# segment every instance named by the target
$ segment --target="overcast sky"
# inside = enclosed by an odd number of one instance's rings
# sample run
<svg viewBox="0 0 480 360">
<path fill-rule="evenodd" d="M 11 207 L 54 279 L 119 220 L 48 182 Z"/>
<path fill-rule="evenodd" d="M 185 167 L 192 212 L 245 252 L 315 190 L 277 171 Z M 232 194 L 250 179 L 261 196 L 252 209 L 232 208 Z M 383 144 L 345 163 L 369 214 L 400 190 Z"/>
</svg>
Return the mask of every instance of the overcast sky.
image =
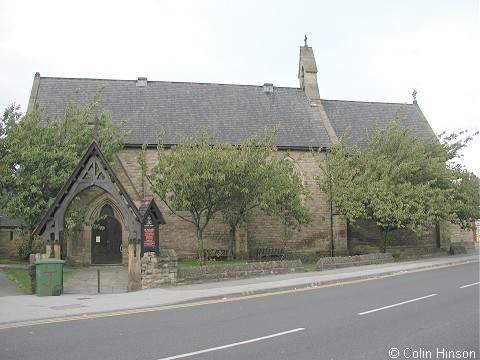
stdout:
<svg viewBox="0 0 480 360">
<path fill-rule="evenodd" d="M 468 130 L 472 133 L 479 130 L 480 114 L 479 77 L 479 0 L 255 0 L 250 1 L 204 0 L 200 1 L 170 0 L 103 1 L 1 0 L 0 5 L 0 106 L 2 110 L 13 103 L 20 104 L 22 111 L 26 110 L 35 72 L 48 77 L 123 79 L 136 79 L 141 76 L 157 81 L 194 82 L 259 85 L 269 81 L 276 86 L 299 87 L 297 76 L 299 49 L 306 34 L 316 58 L 321 99 L 411 103 L 413 90 L 417 90 L 417 101 L 435 133 Z M 480 176 L 480 141 L 478 137 L 469 146 L 461 162 L 470 170 Z"/>
</svg>

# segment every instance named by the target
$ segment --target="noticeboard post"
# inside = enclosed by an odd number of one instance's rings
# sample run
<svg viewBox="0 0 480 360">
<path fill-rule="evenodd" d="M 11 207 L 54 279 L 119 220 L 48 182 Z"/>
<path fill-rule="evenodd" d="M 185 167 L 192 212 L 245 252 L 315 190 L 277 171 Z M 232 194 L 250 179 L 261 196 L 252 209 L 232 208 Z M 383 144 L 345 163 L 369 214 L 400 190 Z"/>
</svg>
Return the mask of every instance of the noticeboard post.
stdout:
<svg viewBox="0 0 480 360">
<path fill-rule="evenodd" d="M 159 252 L 159 224 L 165 224 L 165 221 L 158 206 L 157 206 L 153 197 L 149 197 L 142 200 L 139 210 L 141 216 L 141 253 L 142 257 L 145 252 L 155 252 L 158 256 Z"/>
<path fill-rule="evenodd" d="M 158 222 L 153 214 L 147 214 L 144 221 L 142 225 L 142 254 L 146 252 L 155 252 L 158 254 L 159 249 L 158 228 Z"/>
</svg>

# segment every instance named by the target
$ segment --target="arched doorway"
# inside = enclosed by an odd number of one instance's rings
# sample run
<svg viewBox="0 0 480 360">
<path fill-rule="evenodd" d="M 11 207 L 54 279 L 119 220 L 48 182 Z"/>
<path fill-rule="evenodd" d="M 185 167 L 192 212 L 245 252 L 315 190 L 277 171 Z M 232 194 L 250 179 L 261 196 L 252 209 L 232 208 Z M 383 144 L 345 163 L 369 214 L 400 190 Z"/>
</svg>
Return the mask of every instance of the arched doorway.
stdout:
<svg viewBox="0 0 480 360">
<path fill-rule="evenodd" d="M 122 251 L 121 247 L 122 243 L 122 230 L 120 222 L 115 218 L 113 209 L 108 203 L 101 208 L 100 217 L 101 219 L 96 222 L 99 228 L 92 229 L 91 250 L 92 248 L 92 264 L 119 264 L 122 260 Z"/>
</svg>

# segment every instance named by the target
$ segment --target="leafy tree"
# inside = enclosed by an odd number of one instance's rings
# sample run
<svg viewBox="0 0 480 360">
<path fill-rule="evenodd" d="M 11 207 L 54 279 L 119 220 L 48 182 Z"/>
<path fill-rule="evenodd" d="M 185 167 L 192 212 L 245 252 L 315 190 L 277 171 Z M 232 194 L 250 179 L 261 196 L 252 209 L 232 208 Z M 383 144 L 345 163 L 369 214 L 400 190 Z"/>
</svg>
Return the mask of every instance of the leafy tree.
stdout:
<svg viewBox="0 0 480 360">
<path fill-rule="evenodd" d="M 257 138 L 249 139 L 239 147 L 229 144 L 215 142 L 214 138 L 203 129 L 199 137 L 184 136 L 178 144 L 165 151 L 161 136 L 157 147 L 158 163 L 149 171 L 145 159 L 146 145 L 143 149 L 143 153 L 139 158 L 140 163 L 153 192 L 157 194 L 173 214 L 195 226 L 198 245 L 199 260 L 205 265 L 206 257 L 203 233 L 212 218 L 221 213 L 223 221 L 229 225 L 233 236 L 238 225 L 245 221 L 250 211 L 256 207 L 261 207 L 268 212 L 277 216 L 281 214 L 284 221 L 290 227 L 307 222 L 308 213 L 298 200 L 300 194 L 298 184 L 288 178 L 288 168 L 275 158 L 273 138 L 269 137 L 259 142 Z"/>
<path fill-rule="evenodd" d="M 452 174 L 452 180 L 447 184 L 453 187 L 453 200 L 451 204 L 452 209 L 449 220 L 454 223 L 459 225 L 464 229 L 472 229 L 476 219 L 480 219 L 480 181 L 478 177 L 461 165 L 454 161 L 461 157 L 460 153 L 475 136 L 478 136 L 478 131 L 471 136 L 466 130 L 459 133 L 455 133 L 448 135 L 444 133 L 439 135 L 439 139 L 443 147 L 447 153 L 447 164 Z"/>
<path fill-rule="evenodd" d="M 479 178 L 472 173 L 464 169 L 459 169 L 457 172 L 457 176 L 453 184 L 454 188 L 452 208 L 452 217 L 451 221 L 459 225 L 464 229 L 470 229 L 474 227 L 475 220 L 480 218 L 480 199 L 479 201 L 480 183 Z"/>
<path fill-rule="evenodd" d="M 316 177 L 316 180 L 320 188 L 327 196 L 327 200 L 329 207 L 329 220 L 330 224 L 329 228 L 330 246 L 330 256 L 334 256 L 335 252 L 334 245 L 333 224 L 334 210 L 333 197 L 333 193 L 335 189 L 333 185 L 334 172 L 340 168 L 335 164 L 336 158 L 341 158 L 339 154 L 337 157 L 334 156 L 336 150 L 337 151 L 344 150 L 345 148 L 337 146 L 325 152 L 325 157 L 316 157 L 318 166 L 319 166 L 322 175 Z M 314 156 L 316 155 L 312 147 L 311 150 Z M 322 153 L 321 147 L 317 152 Z M 337 179 L 340 181 L 340 178 Z"/>
<path fill-rule="evenodd" d="M 233 254 L 235 234 L 238 227 L 247 221 L 253 209 L 259 208 L 274 217 L 282 221 L 287 235 L 293 230 L 309 224 L 312 219 L 311 213 L 304 205 L 302 200 L 307 194 L 299 176 L 291 170 L 290 164 L 278 153 L 274 138 L 276 130 L 267 136 L 263 140 L 259 141 L 257 136 L 247 139 L 238 149 L 236 157 L 230 164 L 232 168 L 230 174 L 231 178 L 228 180 L 231 184 L 230 198 L 222 212 L 222 220 L 230 227 L 229 256 Z"/>
<path fill-rule="evenodd" d="M 388 128 L 375 130 L 373 134 L 367 137 L 367 145 L 362 148 L 357 146 L 347 147 L 343 141 L 329 149 L 328 158 L 331 164 L 328 176 L 317 180 L 322 189 L 330 188 L 330 193 L 338 212 L 352 222 L 359 218 L 372 219 L 383 232 L 381 251 L 385 251 L 390 234 L 395 229 L 406 228 L 418 234 L 422 234 L 442 219 L 465 224 L 475 216 L 474 208 L 476 203 L 477 215 L 479 203 L 478 188 L 476 195 L 472 194 L 472 187 L 459 166 L 450 162 L 458 156 L 458 150 L 465 146 L 469 139 L 460 140 L 455 136 L 442 141 L 435 139 L 424 141 L 417 139 L 411 129 L 400 130 L 394 121 Z M 462 202 L 471 195 L 468 207 Z M 324 179 L 331 179 L 330 184 Z"/>
<path fill-rule="evenodd" d="M 99 100 L 100 92 L 98 92 L 90 104 L 82 107 L 72 101 L 66 110 L 64 117 L 60 118 L 52 118 L 48 116 L 37 106 L 31 112 L 24 116 L 19 112 L 19 106 L 13 106 L 6 109 L 1 124 L 0 150 L 2 156 L 0 160 L 0 188 L 2 192 L 0 199 L 0 206 L 6 216 L 19 220 L 30 234 L 46 210 L 51 204 L 58 191 L 68 178 L 92 140 L 94 130 L 98 132 L 95 137 L 108 159 L 112 160 L 114 155 L 123 145 L 126 133 L 120 129 L 122 125 L 115 125 L 107 111 L 99 111 Z M 31 234 L 28 239 L 28 249 L 31 249 L 33 238 Z M 98 115 L 98 123 L 95 128 L 91 125 Z"/>
</svg>

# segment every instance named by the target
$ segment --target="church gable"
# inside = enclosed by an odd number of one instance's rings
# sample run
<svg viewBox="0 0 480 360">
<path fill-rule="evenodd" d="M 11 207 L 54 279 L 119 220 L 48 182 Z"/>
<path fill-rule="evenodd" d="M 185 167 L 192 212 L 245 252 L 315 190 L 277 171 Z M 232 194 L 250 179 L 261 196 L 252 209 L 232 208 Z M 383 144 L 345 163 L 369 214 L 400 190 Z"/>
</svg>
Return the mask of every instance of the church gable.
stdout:
<svg viewBox="0 0 480 360">
<path fill-rule="evenodd" d="M 135 221 L 139 221 L 140 215 L 135 205 L 114 173 L 100 149 L 96 141 L 93 141 L 67 181 L 57 195 L 52 205 L 46 212 L 44 216 L 34 231 L 34 234 L 39 235 L 43 234 L 46 230 L 58 241 L 59 237 L 59 233 L 63 230 L 65 213 L 68 207 L 78 194 L 87 189 L 93 187 L 98 187 L 111 195 L 115 199 L 118 204 L 123 204 L 123 218 Z"/>
</svg>

